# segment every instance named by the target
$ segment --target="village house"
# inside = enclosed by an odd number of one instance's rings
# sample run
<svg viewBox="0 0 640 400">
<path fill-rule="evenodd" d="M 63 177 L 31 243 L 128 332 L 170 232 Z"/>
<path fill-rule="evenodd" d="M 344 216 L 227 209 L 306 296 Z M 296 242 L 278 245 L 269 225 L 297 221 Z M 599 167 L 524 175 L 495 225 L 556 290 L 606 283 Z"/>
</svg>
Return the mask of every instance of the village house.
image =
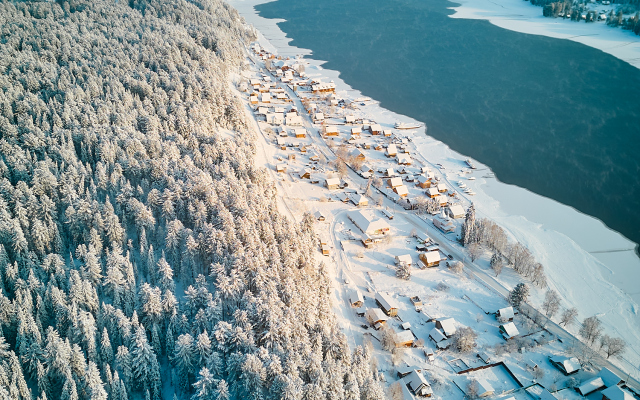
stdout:
<svg viewBox="0 0 640 400">
<path fill-rule="evenodd" d="M 350 133 L 351 131 L 351 135 L 354 136 L 359 137 L 361 135 L 362 131 L 360 127 L 352 127 Z"/>
<path fill-rule="evenodd" d="M 430 332 L 429 334 L 429 338 L 436 344 L 437 344 L 448 339 L 447 338 L 446 336 L 442 331 L 437 328 L 433 328 Z"/>
<path fill-rule="evenodd" d="M 512 306 L 502 308 L 496 311 L 496 319 L 500 322 L 509 322 L 513 321 L 514 317 L 514 310 Z"/>
<path fill-rule="evenodd" d="M 383 136 L 388 137 L 392 136 L 392 131 L 390 130 L 383 130 L 383 133 L 382 131 Z"/>
<path fill-rule="evenodd" d="M 280 173 L 282 173 L 286 172 L 287 164 L 286 164 L 281 163 L 276 165 L 276 171 Z"/>
<path fill-rule="evenodd" d="M 457 219 L 466 217 L 465 216 L 465 211 L 464 209 L 461 205 L 457 204 L 452 204 L 454 205 L 449 205 L 447 208 L 447 212 L 450 218 Z"/>
<path fill-rule="evenodd" d="M 397 148 L 395 144 L 389 144 L 386 150 L 385 151 L 385 156 L 388 157 L 395 157 L 397 154 Z"/>
<path fill-rule="evenodd" d="M 399 186 L 393 188 L 393 190 L 398 196 L 402 198 L 408 196 L 409 192 L 407 186 L 403 185 Z"/>
<path fill-rule="evenodd" d="M 385 314 L 391 317 L 395 317 L 398 312 L 398 307 L 394 299 L 387 293 L 377 292 L 375 296 L 376 302 Z"/>
<path fill-rule="evenodd" d="M 422 253 L 419 255 L 419 259 L 422 265 L 422 268 L 434 267 L 439 265 L 440 259 L 440 255 L 438 251 L 428 251 L 430 252 Z"/>
<path fill-rule="evenodd" d="M 362 307 L 364 303 L 364 299 L 362 294 L 359 290 L 355 289 L 351 289 L 349 292 L 349 300 L 351 307 L 356 308 Z"/>
<path fill-rule="evenodd" d="M 340 184 L 340 182 L 339 178 L 329 178 L 325 180 L 325 186 L 330 190 L 334 190 L 339 188 Z"/>
<path fill-rule="evenodd" d="M 519 335 L 519 332 L 517 328 L 513 322 L 509 322 L 507 323 L 499 326 L 499 329 L 501 334 L 505 340 L 509 340 L 514 338 Z"/>
<path fill-rule="evenodd" d="M 320 82 L 311 86 L 311 90 L 315 93 L 317 94 L 322 93 L 334 93 L 336 88 L 335 83 L 332 81 L 328 83 L 322 83 Z"/>
<path fill-rule="evenodd" d="M 274 128 L 275 132 L 279 135 L 278 136 L 283 138 L 285 137 L 288 137 L 288 133 L 287 132 L 283 127 L 279 126 L 278 126 Z"/>
<path fill-rule="evenodd" d="M 314 216 L 318 221 L 325 221 L 326 219 L 325 214 L 320 211 L 315 211 Z"/>
<path fill-rule="evenodd" d="M 429 198 L 435 198 L 439 196 L 439 192 L 438 192 L 437 188 L 433 187 L 428 187 L 425 193 Z"/>
<path fill-rule="evenodd" d="M 271 95 L 268 93 L 261 93 L 260 100 L 263 103 L 270 103 L 271 101 Z"/>
<path fill-rule="evenodd" d="M 326 125 L 323 127 L 323 131 L 324 135 L 329 136 L 338 136 L 339 134 L 339 132 L 337 126 L 331 125 Z"/>
<path fill-rule="evenodd" d="M 446 318 L 448 319 L 437 320 L 436 323 L 436 328 L 440 329 L 448 338 L 452 337 L 455 333 L 456 331 L 455 324 L 455 320 L 452 318 Z"/>
<path fill-rule="evenodd" d="M 431 182 L 426 176 L 422 175 L 421 175 L 417 177 L 416 181 L 416 185 L 421 188 L 426 189 L 424 188 L 428 188 L 431 186 Z"/>
<path fill-rule="evenodd" d="M 368 206 L 368 200 L 365 196 L 355 193 L 349 196 L 353 204 L 359 207 L 364 207 Z"/>
<path fill-rule="evenodd" d="M 385 221 L 380 218 L 376 218 L 371 212 L 361 211 L 353 211 L 348 213 L 348 217 L 364 234 L 369 235 L 383 235 L 389 232 L 390 228 L 389 224 Z"/>
<path fill-rule="evenodd" d="M 258 96 L 252 94 L 250 97 L 250 104 L 255 105 L 257 105 L 259 102 Z"/>
<path fill-rule="evenodd" d="M 311 175 L 311 170 L 307 168 L 305 168 L 299 172 L 299 175 L 300 179 L 310 179 Z"/>
<path fill-rule="evenodd" d="M 356 148 L 350 152 L 351 157 L 353 157 L 357 160 L 364 161 L 365 159 L 365 155 L 360 149 Z"/>
<path fill-rule="evenodd" d="M 396 172 L 392 169 L 394 168 L 387 168 L 383 170 L 383 175 L 387 177 L 392 177 L 396 176 Z"/>
<path fill-rule="evenodd" d="M 369 125 L 369 132 L 373 135 L 381 135 L 382 133 L 382 129 L 380 125 L 378 124 L 371 124 L 373 125 Z"/>
<path fill-rule="evenodd" d="M 453 223 L 442 208 L 439 214 L 433 218 L 433 222 L 434 226 L 443 232 L 447 233 L 455 231 L 455 227 Z"/>
<path fill-rule="evenodd" d="M 376 330 L 380 329 L 386 322 L 388 318 L 382 310 L 378 308 L 369 308 L 366 313 L 366 317 L 369 322 L 373 325 Z"/>
<path fill-rule="evenodd" d="M 431 397 L 433 393 L 431 386 L 421 373 L 414 370 L 403 379 L 410 391 L 417 396 L 424 397 Z"/>
<path fill-rule="evenodd" d="M 412 258 L 410 254 L 405 254 L 401 255 L 395 256 L 395 262 L 396 266 L 405 265 L 405 266 L 409 266 L 413 263 Z"/>
<path fill-rule="evenodd" d="M 444 207 L 448 205 L 449 199 L 447 196 L 443 195 L 440 195 L 435 198 L 438 203 L 441 206 L 439 207 Z M 448 219 L 448 216 L 447 217 Z"/>
<path fill-rule="evenodd" d="M 409 155 L 405 154 L 397 154 L 396 157 L 396 162 L 400 165 L 411 165 L 412 163 L 412 159 Z"/>
<path fill-rule="evenodd" d="M 447 187 L 444 184 L 440 183 L 437 186 L 438 192 L 441 193 L 445 193 L 447 191 Z"/>
<path fill-rule="evenodd" d="M 602 400 L 635 400 L 634 396 L 626 390 L 623 389 L 618 386 L 611 386 L 601 392 L 602 396 Z"/>
<path fill-rule="evenodd" d="M 322 113 L 315 113 L 313 117 L 314 123 L 318 123 L 319 122 L 324 121 L 324 114 Z"/>
<path fill-rule="evenodd" d="M 396 348 L 412 347 L 414 342 L 415 338 L 413 334 L 410 330 L 403 330 L 405 331 L 397 332 L 394 336 L 394 343 Z"/>
<path fill-rule="evenodd" d="M 581 367 L 579 360 L 575 357 L 571 357 L 571 358 L 563 356 L 557 356 L 549 357 L 549 361 L 558 369 L 565 375 L 570 375 L 575 373 L 579 371 Z"/>
<path fill-rule="evenodd" d="M 356 119 L 354 115 L 346 115 L 345 118 L 345 124 L 354 124 L 356 121 Z"/>
<path fill-rule="evenodd" d="M 423 369 L 418 366 L 414 365 L 410 366 L 400 366 L 396 367 L 397 375 L 398 378 L 402 378 L 408 375 L 415 370 L 419 373 L 421 373 Z"/>
<path fill-rule="evenodd" d="M 280 125 L 284 123 L 284 115 L 281 113 L 268 113 L 266 116 L 267 123 L 274 125 Z"/>
<path fill-rule="evenodd" d="M 301 126 L 303 123 L 302 117 L 294 113 L 288 113 L 285 119 L 285 121 L 286 125 L 291 126 Z"/>
<path fill-rule="evenodd" d="M 394 188 L 401 186 L 403 186 L 403 182 L 401 178 L 399 177 L 395 177 L 387 180 L 388 185 L 393 189 Z"/>
<path fill-rule="evenodd" d="M 294 130 L 294 134 L 296 138 L 306 138 L 307 132 L 308 131 L 304 128 L 295 128 Z"/>
</svg>

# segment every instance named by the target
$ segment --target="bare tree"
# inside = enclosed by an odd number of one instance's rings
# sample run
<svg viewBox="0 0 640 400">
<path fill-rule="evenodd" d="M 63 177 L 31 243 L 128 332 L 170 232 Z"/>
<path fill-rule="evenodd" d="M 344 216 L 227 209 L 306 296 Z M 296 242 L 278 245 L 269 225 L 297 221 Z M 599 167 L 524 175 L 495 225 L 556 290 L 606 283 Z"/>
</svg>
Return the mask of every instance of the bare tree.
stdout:
<svg viewBox="0 0 640 400">
<path fill-rule="evenodd" d="M 600 320 L 595 316 L 591 316 L 584 320 L 580 329 L 579 333 L 589 344 L 593 344 L 597 338 L 601 336 L 602 332 L 602 324 Z"/>
<path fill-rule="evenodd" d="M 382 206 L 384 203 L 384 199 L 383 195 L 379 195 L 376 199 L 376 205 L 378 206 Z"/>
<path fill-rule="evenodd" d="M 453 348 L 460 352 L 467 352 L 472 350 L 475 348 L 477 335 L 473 329 L 469 327 L 464 327 L 457 330 L 452 339 Z"/>
<path fill-rule="evenodd" d="M 384 324 L 382 331 L 382 337 L 380 342 L 383 349 L 388 351 L 392 351 L 395 347 L 395 333 L 393 329 L 390 325 Z"/>
<path fill-rule="evenodd" d="M 401 381 L 397 381 L 388 387 L 387 392 L 388 398 L 392 400 L 403 400 L 404 398 L 403 391 L 402 393 Z"/>
<path fill-rule="evenodd" d="M 573 307 L 565 309 L 560 318 L 560 324 L 565 327 L 569 325 L 573 324 L 574 321 L 578 314 L 578 310 L 574 307 Z"/>
<path fill-rule="evenodd" d="M 470 399 L 474 399 L 478 398 L 480 389 L 479 384 L 477 380 L 473 379 L 474 380 L 469 381 L 466 388 L 466 397 Z"/>
<path fill-rule="evenodd" d="M 492 255 L 490 262 L 490 266 L 494 271 L 496 275 L 496 277 L 499 276 L 502 270 L 503 266 L 502 256 L 496 251 Z"/>
<path fill-rule="evenodd" d="M 620 338 L 610 337 L 608 335 L 604 335 L 601 340 L 602 348 L 606 355 L 608 360 L 612 356 L 619 356 L 623 354 L 626 349 L 626 344 L 624 340 Z"/>
<path fill-rule="evenodd" d="M 560 298 L 558 294 L 554 290 L 550 289 L 546 292 L 542 306 L 546 315 L 550 318 L 558 312 L 560 304 Z"/>
<path fill-rule="evenodd" d="M 395 367 L 395 365 L 399 365 L 402 361 L 405 353 L 405 349 L 403 348 L 393 348 L 391 352 L 392 352 L 392 363 Z"/>
<path fill-rule="evenodd" d="M 460 261 L 456 261 L 449 264 L 449 268 L 453 273 L 460 274 L 463 272 L 464 264 Z"/>
<path fill-rule="evenodd" d="M 468 251 L 471 258 L 472 262 L 474 261 L 482 255 L 483 251 L 483 250 L 480 244 L 476 243 L 472 243 L 469 247 Z"/>
</svg>

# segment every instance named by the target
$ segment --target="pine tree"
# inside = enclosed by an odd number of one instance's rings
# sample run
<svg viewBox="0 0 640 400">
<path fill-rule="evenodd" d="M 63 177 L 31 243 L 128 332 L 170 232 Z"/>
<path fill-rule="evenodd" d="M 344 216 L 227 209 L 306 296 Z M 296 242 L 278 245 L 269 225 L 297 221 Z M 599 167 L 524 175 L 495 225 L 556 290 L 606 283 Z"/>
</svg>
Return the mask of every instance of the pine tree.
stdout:
<svg viewBox="0 0 640 400">
<path fill-rule="evenodd" d="M 518 308 L 522 302 L 526 302 L 529 294 L 529 286 L 524 283 L 518 283 L 514 289 L 510 292 L 509 297 L 509 303 Z"/>
</svg>

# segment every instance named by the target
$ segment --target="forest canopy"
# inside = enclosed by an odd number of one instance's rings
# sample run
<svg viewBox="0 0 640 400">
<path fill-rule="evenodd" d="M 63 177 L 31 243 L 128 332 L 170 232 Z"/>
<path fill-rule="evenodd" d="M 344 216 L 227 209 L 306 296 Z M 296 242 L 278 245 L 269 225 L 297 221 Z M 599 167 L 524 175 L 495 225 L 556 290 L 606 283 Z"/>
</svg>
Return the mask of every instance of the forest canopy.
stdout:
<svg viewBox="0 0 640 400">
<path fill-rule="evenodd" d="M 256 35 L 229 5 L 218 0 L 177 0 L 129 1 L 78 0 L 51 2 L 0 2 L 0 351 L 0 399 L 244 399 L 377 399 L 383 397 L 367 346 L 350 350 L 331 310 L 327 269 L 315 262 L 316 240 L 310 215 L 298 224 L 280 215 L 275 204 L 275 188 L 264 169 L 254 166 L 254 136 L 245 120 L 244 107 L 233 90 L 232 79 L 243 67 L 245 47 Z"/>
</svg>

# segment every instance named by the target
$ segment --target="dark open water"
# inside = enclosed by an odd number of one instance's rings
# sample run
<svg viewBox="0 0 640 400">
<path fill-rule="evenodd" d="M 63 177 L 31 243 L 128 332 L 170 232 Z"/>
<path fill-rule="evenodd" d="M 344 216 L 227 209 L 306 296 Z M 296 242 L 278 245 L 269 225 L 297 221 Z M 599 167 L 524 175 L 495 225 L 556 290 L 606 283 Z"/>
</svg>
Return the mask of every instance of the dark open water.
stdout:
<svg viewBox="0 0 640 400">
<path fill-rule="evenodd" d="M 489 166 L 501 181 L 517 185 L 559 201 L 600 219 L 635 242 L 640 244 L 640 70 L 598 50 L 570 41 L 517 33 L 493 26 L 487 21 L 454 19 L 447 17 L 454 12 L 446 8 L 454 5 L 446 0 L 280 0 L 255 7 L 262 17 L 287 19 L 278 25 L 293 40 L 292 45 L 313 50 L 313 58 L 329 61 L 324 67 L 340 71 L 343 80 L 366 95 L 381 101 L 383 107 L 426 123 L 430 135 Z"/>
</svg>

